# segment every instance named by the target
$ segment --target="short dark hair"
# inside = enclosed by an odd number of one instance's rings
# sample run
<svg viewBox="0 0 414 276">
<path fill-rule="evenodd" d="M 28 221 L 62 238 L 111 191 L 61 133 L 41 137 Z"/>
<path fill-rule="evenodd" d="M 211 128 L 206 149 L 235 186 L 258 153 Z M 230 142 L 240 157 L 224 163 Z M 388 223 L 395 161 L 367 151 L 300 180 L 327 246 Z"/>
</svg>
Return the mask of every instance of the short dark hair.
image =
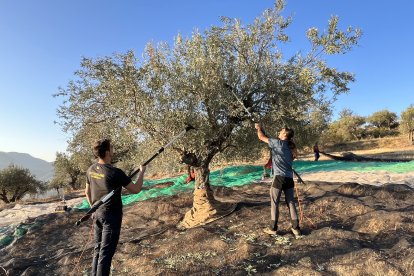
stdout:
<svg viewBox="0 0 414 276">
<path fill-rule="evenodd" d="M 102 159 L 105 157 L 106 151 L 109 151 L 110 149 L 111 143 L 110 139 L 103 139 L 96 141 L 93 147 L 93 152 L 96 158 L 97 157 L 98 157 Z"/>
</svg>

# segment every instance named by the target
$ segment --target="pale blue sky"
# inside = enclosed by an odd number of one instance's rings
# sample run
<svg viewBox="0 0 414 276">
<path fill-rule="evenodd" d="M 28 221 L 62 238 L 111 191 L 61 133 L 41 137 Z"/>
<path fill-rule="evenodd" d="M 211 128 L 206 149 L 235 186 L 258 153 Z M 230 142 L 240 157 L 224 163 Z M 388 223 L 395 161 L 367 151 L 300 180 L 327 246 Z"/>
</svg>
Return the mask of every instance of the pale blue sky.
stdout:
<svg viewBox="0 0 414 276">
<path fill-rule="evenodd" d="M 69 1 L 43 0 L 0 0 L 0 151 L 11 151 L 24 152 L 52 162 L 56 152 L 65 150 L 67 137 L 53 121 L 57 120 L 56 109 L 61 100 L 52 97 L 59 86 L 64 86 L 74 77 L 73 72 L 79 68 L 81 57 L 98 57 L 134 49 L 137 54 L 141 54 L 146 43 L 164 41 L 171 44 L 174 36 L 179 32 L 185 36 L 190 34 L 196 28 L 202 30 L 219 23 L 219 16 L 238 17 L 245 23 L 249 23 L 266 8 L 272 7 L 274 0 L 215 0 L 203 1 L 187 0 L 165 1 L 156 0 L 144 1 L 73 0 Z M 349 108 L 364 117 L 382 109 L 388 109 L 398 114 L 414 102 L 414 79 L 413 74 L 414 50 L 414 24 L 412 18 L 414 10 L 414 2 L 409 0 L 384 1 L 380 0 L 315 0 L 299 1 L 289 0 L 284 15 L 294 15 L 294 20 L 288 32 L 292 40 L 287 49 L 297 51 L 308 47 L 305 33 L 308 28 L 314 26 L 323 29 L 331 15 L 339 15 L 342 27 L 350 25 L 361 28 L 364 34 L 358 47 L 348 54 L 330 59 L 331 64 L 339 69 L 355 72 L 357 81 L 351 85 L 351 93 L 341 96 L 335 104 L 335 114 L 344 108 Z"/>
</svg>

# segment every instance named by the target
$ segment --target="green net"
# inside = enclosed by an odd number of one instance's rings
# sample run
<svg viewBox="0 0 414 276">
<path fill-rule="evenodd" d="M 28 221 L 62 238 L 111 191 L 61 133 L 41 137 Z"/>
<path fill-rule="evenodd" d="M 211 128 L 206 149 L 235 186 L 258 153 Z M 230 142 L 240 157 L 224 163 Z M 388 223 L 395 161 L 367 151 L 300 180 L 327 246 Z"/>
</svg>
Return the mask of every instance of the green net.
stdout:
<svg viewBox="0 0 414 276">
<path fill-rule="evenodd" d="M 144 181 L 144 187 L 148 188 L 137 194 L 126 195 L 122 196 L 122 202 L 124 206 L 134 202 L 148 200 L 146 199 L 162 196 L 171 196 L 183 192 L 191 192 L 194 188 L 194 181 L 187 184 L 185 182 L 187 176 L 186 174 L 176 178 L 169 178 L 158 180 L 152 180 Z M 229 187 L 245 185 L 260 178 L 262 173 L 262 170 L 260 166 L 247 166 L 228 167 L 221 170 L 213 171 L 210 175 L 210 184 L 214 186 L 224 186 Z M 169 187 L 163 188 L 152 188 L 150 187 L 164 182 L 173 182 L 174 184 Z M 74 207 L 77 209 L 88 209 L 91 207 L 85 199 L 81 204 Z"/>
<path fill-rule="evenodd" d="M 8 245 L 13 242 L 14 238 L 14 236 L 10 235 L 5 235 L 0 238 L 0 248 L 2 248 Z"/>
<path fill-rule="evenodd" d="M 406 162 L 359 162 L 337 161 L 333 161 L 328 160 L 324 161 L 320 161 L 316 162 L 310 161 L 294 161 L 294 167 L 297 172 L 308 173 L 328 171 L 336 171 L 340 170 L 362 172 L 380 171 L 384 171 L 394 173 L 405 173 L 414 171 L 414 161 Z"/>
<path fill-rule="evenodd" d="M 334 161 L 294 161 L 294 169 L 299 173 L 307 173 L 342 170 L 363 172 L 376 171 L 380 170 L 397 173 L 414 172 L 414 161 L 408 162 L 393 163 L 389 162 L 356 162 Z M 144 186 L 148 189 L 142 191 L 138 194 L 135 194 L 122 196 L 122 201 L 124 205 L 139 201 L 142 201 L 160 196 L 169 196 L 184 192 L 191 192 L 194 187 L 194 181 L 187 184 L 185 182 L 187 175 L 185 174 L 176 178 L 169 178 L 158 180 L 148 180 L 144 182 Z M 225 168 L 211 172 L 210 177 L 210 184 L 213 186 L 219 186 L 232 187 L 246 185 L 254 182 L 260 179 L 263 173 L 263 166 L 243 165 L 241 166 L 234 166 Z M 83 210 L 91 208 L 85 199 L 81 204 L 74 208 Z M 164 188 L 151 187 L 164 182 L 174 182 L 171 186 Z"/>
<path fill-rule="evenodd" d="M 18 226 L 15 230 L 14 235 L 16 237 L 21 237 L 26 234 L 28 229 L 25 227 Z"/>
<path fill-rule="evenodd" d="M 21 223 L 17 225 L 12 225 L 1 227 L 0 228 L 0 249 L 8 245 L 14 241 L 16 239 L 23 237 L 28 231 L 32 231 L 39 228 L 43 225 L 43 221 L 38 219 L 37 219 L 32 223 Z"/>
</svg>

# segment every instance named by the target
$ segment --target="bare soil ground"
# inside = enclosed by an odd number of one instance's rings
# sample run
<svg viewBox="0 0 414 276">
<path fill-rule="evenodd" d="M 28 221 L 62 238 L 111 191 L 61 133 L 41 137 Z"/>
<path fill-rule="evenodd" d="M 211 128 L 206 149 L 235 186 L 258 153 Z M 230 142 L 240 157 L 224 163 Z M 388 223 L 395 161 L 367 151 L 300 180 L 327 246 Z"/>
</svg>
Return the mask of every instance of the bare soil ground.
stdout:
<svg viewBox="0 0 414 276">
<path fill-rule="evenodd" d="M 262 229 L 267 226 L 270 213 L 268 183 L 258 183 L 235 188 L 218 188 L 215 192 L 216 198 L 225 201 L 238 202 L 238 209 L 228 216 L 204 226 L 182 231 L 175 227 L 192 204 L 192 193 L 186 193 L 170 197 L 162 197 L 141 202 L 125 207 L 120 243 L 114 257 L 112 275 L 335 275 L 414 275 L 414 189 L 402 184 L 389 184 L 378 187 L 353 183 L 336 183 L 310 182 L 298 186 L 304 215 L 302 226 L 304 234 L 302 239 L 294 239 L 289 230 L 288 211 L 284 203 L 280 207 L 280 236 L 273 236 L 263 233 Z M 3 269 L 7 275 L 86 275 L 92 261 L 91 220 L 78 227 L 73 224 L 84 214 L 81 212 L 48 214 L 38 218 L 44 225 L 30 231 L 24 236 L 0 251 L 0 276 Z"/>
<path fill-rule="evenodd" d="M 186 193 L 170 197 L 160 197 L 124 207 L 124 219 L 119 246 L 113 260 L 112 275 L 330 275 L 414 275 L 414 189 L 397 181 L 380 186 L 353 183 L 323 182 L 319 178 L 298 186 L 304 215 L 302 226 L 305 237 L 297 240 L 289 233 L 288 212 L 284 203 L 280 207 L 280 236 L 270 236 L 261 230 L 267 226 L 270 213 L 270 205 L 268 193 L 269 183 L 260 183 L 234 188 L 215 188 L 215 195 L 219 200 L 239 203 L 237 210 L 228 216 L 204 226 L 183 231 L 175 227 L 192 205 L 192 193 Z M 0 275 L 88 275 L 92 258 L 92 225 L 90 220 L 79 227 L 73 224 L 85 213 L 77 212 L 46 214 L 31 220 L 39 222 L 38 226 L 30 229 L 28 233 L 0 251 Z M 385 158 L 401 158 L 414 159 L 414 146 L 407 143 L 405 137 L 364 140 L 320 149 L 335 154 L 349 151 L 362 156 Z M 44 199 L 41 203 L 52 202 L 59 199 Z M 312 154 L 304 154 L 301 159 L 312 158 Z M 171 183 L 160 183 L 159 189 Z M 84 196 L 82 191 L 72 197 Z M 13 208 L 13 204 L 1 208 Z"/>
</svg>

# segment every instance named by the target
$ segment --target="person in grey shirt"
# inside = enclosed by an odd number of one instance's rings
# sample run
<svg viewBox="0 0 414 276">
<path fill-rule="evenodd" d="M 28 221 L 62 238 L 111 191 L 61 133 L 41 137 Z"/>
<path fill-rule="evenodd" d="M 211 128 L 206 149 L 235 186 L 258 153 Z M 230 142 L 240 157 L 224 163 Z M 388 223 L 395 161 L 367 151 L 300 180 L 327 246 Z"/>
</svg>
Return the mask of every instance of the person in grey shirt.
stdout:
<svg viewBox="0 0 414 276">
<path fill-rule="evenodd" d="M 279 215 L 279 204 L 282 191 L 284 192 L 286 203 L 289 209 L 291 224 L 291 230 L 296 239 L 301 235 L 298 217 L 294 200 L 294 187 L 292 163 L 297 156 L 296 144 L 292 141 L 294 134 L 293 129 L 286 128 L 282 128 L 277 139 L 268 137 L 264 134 L 260 124 L 256 123 L 255 126 L 259 140 L 260 140 L 268 144 L 272 153 L 272 163 L 274 175 L 270 190 L 271 206 L 271 218 L 269 227 L 263 230 L 266 234 L 277 235 L 277 227 Z"/>
</svg>

